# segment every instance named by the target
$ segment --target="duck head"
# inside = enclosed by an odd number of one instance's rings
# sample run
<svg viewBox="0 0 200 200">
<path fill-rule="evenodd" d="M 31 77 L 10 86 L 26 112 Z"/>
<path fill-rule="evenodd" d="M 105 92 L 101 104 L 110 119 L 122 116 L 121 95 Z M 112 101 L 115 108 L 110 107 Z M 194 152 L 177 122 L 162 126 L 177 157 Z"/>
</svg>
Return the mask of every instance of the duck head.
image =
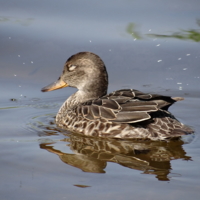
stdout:
<svg viewBox="0 0 200 200">
<path fill-rule="evenodd" d="M 63 88 L 68 86 L 77 88 L 77 89 L 86 93 L 94 93 L 97 97 L 105 95 L 107 93 L 108 81 L 108 77 L 105 65 L 104 63 L 99 56 L 90 52 L 80 52 L 70 57 L 66 62 L 62 73 L 58 80 L 51 84 L 41 89 L 43 90 L 40 91 L 45 92 Z"/>
</svg>

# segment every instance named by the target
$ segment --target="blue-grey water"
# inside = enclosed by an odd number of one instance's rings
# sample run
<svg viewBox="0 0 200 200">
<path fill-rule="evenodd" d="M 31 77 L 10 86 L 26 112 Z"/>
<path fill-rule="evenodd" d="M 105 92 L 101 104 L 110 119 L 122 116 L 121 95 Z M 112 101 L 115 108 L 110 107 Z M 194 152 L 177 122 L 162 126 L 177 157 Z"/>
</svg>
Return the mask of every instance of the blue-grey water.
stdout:
<svg viewBox="0 0 200 200">
<path fill-rule="evenodd" d="M 200 181 L 200 141 L 199 137 L 200 103 L 200 0 L 171 0 L 167 1 L 153 0 L 149 1 L 127 0 L 94 1 L 90 0 L 75 1 L 61 0 L 56 1 L 50 0 L 36 1 L 14 0 L 4 1 L 0 0 L 0 155 L 0 200 L 21 199 L 99 199 L 157 199 L 194 200 L 199 199 Z M 42 94 L 41 88 L 56 80 L 61 73 L 64 64 L 68 57 L 80 51 L 90 51 L 99 55 L 106 64 L 109 75 L 109 91 L 125 88 L 133 88 L 146 92 L 185 97 L 184 101 L 178 102 L 170 108 L 171 112 L 182 122 L 192 127 L 195 131 L 195 137 L 185 138 L 185 142 L 175 141 L 167 143 L 160 142 L 154 143 L 149 142 L 145 143 L 113 140 L 89 139 L 62 130 L 56 127 L 54 118 L 61 104 L 75 91 L 73 87 Z"/>
</svg>

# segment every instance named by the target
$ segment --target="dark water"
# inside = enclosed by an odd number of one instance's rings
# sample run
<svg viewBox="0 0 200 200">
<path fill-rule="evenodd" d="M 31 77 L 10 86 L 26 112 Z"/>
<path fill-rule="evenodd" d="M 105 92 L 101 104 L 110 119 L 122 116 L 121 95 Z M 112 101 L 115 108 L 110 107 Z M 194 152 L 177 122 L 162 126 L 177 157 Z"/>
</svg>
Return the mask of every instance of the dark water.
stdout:
<svg viewBox="0 0 200 200">
<path fill-rule="evenodd" d="M 104 2 L 100 1 L 26 1 L 22 0 L 16 1 L 1 1 L 0 12 L 0 91 L 1 95 L 0 102 L 0 178 L 0 196 L 2 200 L 13 199 L 131 199 L 198 199 L 200 187 L 200 141 L 199 137 L 200 83 L 200 50 L 199 46 L 200 36 L 200 2 L 196 0 L 179 0 L 163 2 L 158 0 L 142 1 L 121 0 Z M 91 51 L 99 55 L 105 62 L 109 75 L 109 92 L 123 88 L 132 88 L 147 92 L 183 97 L 186 99 L 172 106 L 170 110 L 180 121 L 193 127 L 195 131 L 195 137 L 184 138 L 184 142 L 180 141 L 162 142 L 135 142 L 86 138 L 58 129 L 54 123 L 54 118 L 63 101 L 76 90 L 69 88 L 41 94 L 40 89 L 58 78 L 62 70 L 63 64 L 70 55 L 81 51 Z"/>
</svg>

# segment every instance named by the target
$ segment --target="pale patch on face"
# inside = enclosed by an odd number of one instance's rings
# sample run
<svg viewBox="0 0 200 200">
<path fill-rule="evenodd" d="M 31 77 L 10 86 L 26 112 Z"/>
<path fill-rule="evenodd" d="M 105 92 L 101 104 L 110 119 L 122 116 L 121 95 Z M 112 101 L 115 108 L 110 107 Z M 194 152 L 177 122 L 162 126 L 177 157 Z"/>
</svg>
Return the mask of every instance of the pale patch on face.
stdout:
<svg viewBox="0 0 200 200">
<path fill-rule="evenodd" d="M 76 69 L 76 65 L 72 65 L 68 67 L 69 72 L 70 71 L 74 71 Z"/>
</svg>

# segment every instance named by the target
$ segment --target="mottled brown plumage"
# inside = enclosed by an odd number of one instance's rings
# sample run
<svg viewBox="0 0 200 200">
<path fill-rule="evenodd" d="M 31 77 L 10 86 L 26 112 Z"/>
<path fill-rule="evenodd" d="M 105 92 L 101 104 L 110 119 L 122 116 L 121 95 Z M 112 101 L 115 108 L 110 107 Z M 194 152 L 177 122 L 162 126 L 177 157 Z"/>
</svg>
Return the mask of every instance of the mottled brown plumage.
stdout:
<svg viewBox="0 0 200 200">
<path fill-rule="evenodd" d="M 82 134 L 89 136 L 102 137 L 108 137 L 126 139 L 140 139 L 163 140 L 168 138 L 179 137 L 183 135 L 193 133 L 193 130 L 179 122 L 168 110 L 168 107 L 172 105 L 173 103 L 183 99 L 178 97 L 173 98 L 156 94 L 143 93 L 137 90 L 129 89 L 119 90 L 107 95 L 108 79 L 107 71 L 104 64 L 100 57 L 90 52 L 81 52 L 70 57 L 66 62 L 63 73 L 57 81 L 50 85 L 42 89 L 42 91 L 50 91 L 68 86 L 75 87 L 79 90 L 67 99 L 60 109 L 56 117 L 56 122 L 58 126 Z"/>
</svg>

